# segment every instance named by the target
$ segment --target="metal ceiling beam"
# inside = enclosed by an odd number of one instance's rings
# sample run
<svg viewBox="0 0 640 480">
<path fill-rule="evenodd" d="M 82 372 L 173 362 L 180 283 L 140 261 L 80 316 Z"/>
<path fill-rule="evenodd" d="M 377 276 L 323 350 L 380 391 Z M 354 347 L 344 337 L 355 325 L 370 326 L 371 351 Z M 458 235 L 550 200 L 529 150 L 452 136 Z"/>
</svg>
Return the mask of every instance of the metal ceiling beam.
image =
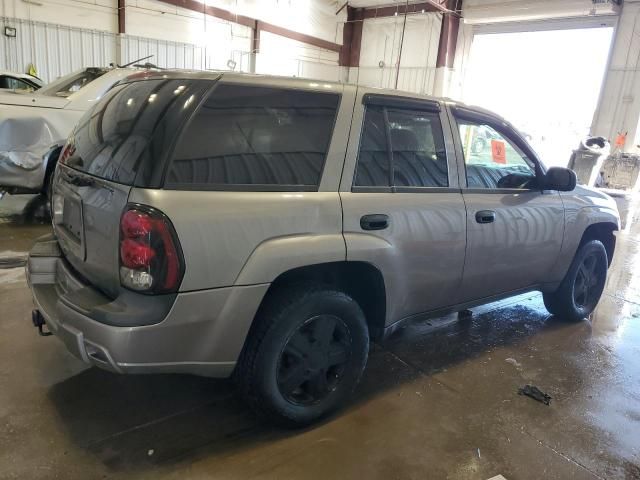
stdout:
<svg viewBox="0 0 640 480">
<path fill-rule="evenodd" d="M 187 9 L 231 22 L 246 26 L 252 29 L 255 43 L 259 41 L 260 31 L 265 31 L 316 47 L 337 52 L 341 51 L 341 45 L 316 37 L 304 34 L 243 15 L 238 15 L 226 10 L 220 8 L 207 5 L 197 0 L 158 0 L 164 3 Z"/>
<path fill-rule="evenodd" d="M 118 22 L 118 34 L 126 34 L 126 9 L 125 0 L 117 0 L 117 8 L 118 16 L 117 14 Z"/>
<path fill-rule="evenodd" d="M 422 13 L 422 11 L 429 12 L 451 13 L 453 12 L 446 7 L 446 0 L 441 2 L 436 0 L 429 0 L 418 3 L 410 4 L 401 4 L 392 6 L 374 7 L 363 7 L 365 19 L 388 17 L 400 15 Z"/>
<path fill-rule="evenodd" d="M 345 66 L 355 67 L 359 66 L 363 27 L 364 13 L 364 9 L 347 6 L 347 20 L 343 27 L 343 43 L 339 58 L 339 66 Z"/>
<path fill-rule="evenodd" d="M 456 54 L 458 35 L 461 16 L 453 13 L 447 13 L 443 15 L 440 36 L 437 60 L 436 61 L 436 67 L 440 67 L 453 68 Z M 462 7 L 462 0 L 447 0 L 447 4 L 450 12 L 456 11 L 460 11 Z"/>
</svg>

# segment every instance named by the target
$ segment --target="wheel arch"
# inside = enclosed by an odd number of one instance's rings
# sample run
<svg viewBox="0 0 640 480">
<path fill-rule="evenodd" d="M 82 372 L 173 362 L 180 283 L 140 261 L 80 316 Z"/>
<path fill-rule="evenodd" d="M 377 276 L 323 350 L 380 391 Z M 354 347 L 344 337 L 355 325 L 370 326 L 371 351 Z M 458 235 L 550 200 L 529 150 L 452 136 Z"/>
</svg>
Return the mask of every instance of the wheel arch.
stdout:
<svg viewBox="0 0 640 480">
<path fill-rule="evenodd" d="M 337 261 L 310 265 L 301 267 L 293 268 L 282 273 L 273 281 L 265 294 L 258 310 L 257 316 L 265 304 L 274 292 L 292 285 L 303 283 L 313 283 L 335 288 L 348 294 L 359 304 L 363 311 L 369 328 L 369 335 L 374 340 L 380 338 L 384 331 L 386 312 L 386 289 L 383 276 L 379 269 L 368 262 L 356 261 Z"/>
<path fill-rule="evenodd" d="M 44 156 L 43 159 L 45 171 L 42 188 L 42 192 L 46 192 L 48 185 L 48 181 L 50 177 L 53 173 L 63 147 L 63 143 L 57 141 L 47 152 Z"/>
<path fill-rule="evenodd" d="M 584 231 L 576 251 L 577 252 L 583 245 L 592 240 L 598 240 L 603 243 L 604 246 L 607 253 L 608 264 L 611 265 L 613 257 L 615 251 L 616 241 L 615 231 L 618 231 L 618 225 L 612 222 L 600 222 L 589 225 Z"/>
</svg>

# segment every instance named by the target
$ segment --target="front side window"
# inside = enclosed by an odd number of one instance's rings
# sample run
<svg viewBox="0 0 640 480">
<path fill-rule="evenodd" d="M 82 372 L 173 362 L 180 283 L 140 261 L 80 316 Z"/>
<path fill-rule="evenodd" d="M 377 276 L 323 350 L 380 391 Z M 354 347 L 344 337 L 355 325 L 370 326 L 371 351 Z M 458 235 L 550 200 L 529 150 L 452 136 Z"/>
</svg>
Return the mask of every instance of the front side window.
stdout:
<svg viewBox="0 0 640 480">
<path fill-rule="evenodd" d="M 22 90 L 29 91 L 35 89 L 25 81 L 13 77 L 5 76 L 0 76 L 0 88 L 7 89 L 18 90 Z"/>
<path fill-rule="evenodd" d="M 442 129 L 438 113 L 408 109 L 399 109 L 370 105 L 366 109 L 355 177 L 354 186 L 367 187 L 448 187 L 448 169 Z"/>
<path fill-rule="evenodd" d="M 317 190 L 331 139 L 340 98 L 339 94 L 274 88 L 222 84 L 216 87 L 186 128 L 176 148 L 165 186 L 167 188 L 214 189 L 286 189 Z"/>
<path fill-rule="evenodd" d="M 514 189 L 533 189 L 536 179 L 535 163 L 510 140 L 488 124 L 476 123 L 458 119 L 458 125 L 464 154 L 467 182 L 468 188 L 495 189 L 509 188 Z"/>
</svg>

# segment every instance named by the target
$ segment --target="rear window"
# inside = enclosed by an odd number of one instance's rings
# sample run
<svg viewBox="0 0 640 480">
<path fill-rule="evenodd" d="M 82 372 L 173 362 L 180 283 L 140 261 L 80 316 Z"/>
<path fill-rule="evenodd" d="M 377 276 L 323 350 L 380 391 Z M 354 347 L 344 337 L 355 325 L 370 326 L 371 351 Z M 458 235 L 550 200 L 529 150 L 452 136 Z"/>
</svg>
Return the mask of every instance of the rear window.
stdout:
<svg viewBox="0 0 640 480">
<path fill-rule="evenodd" d="M 222 84 L 217 86 L 195 115 L 183 134 L 176 148 L 164 188 L 216 190 L 237 190 L 242 189 L 265 190 L 316 190 L 319 184 L 333 129 L 340 98 L 339 94 L 272 88 Z"/>
<path fill-rule="evenodd" d="M 115 86 L 81 119 L 75 130 L 71 140 L 75 147 L 72 155 L 66 160 L 66 164 L 73 168 L 104 179 L 129 185 L 133 184 L 142 155 L 165 111 L 182 96 L 185 90 L 185 80 L 159 80 L 150 80 Z"/>
<path fill-rule="evenodd" d="M 45 95 L 52 96 L 67 97 L 81 89 L 107 72 L 109 70 L 96 68 L 89 68 L 78 72 L 76 72 L 61 78 L 47 85 L 39 91 L 40 94 Z"/>
</svg>

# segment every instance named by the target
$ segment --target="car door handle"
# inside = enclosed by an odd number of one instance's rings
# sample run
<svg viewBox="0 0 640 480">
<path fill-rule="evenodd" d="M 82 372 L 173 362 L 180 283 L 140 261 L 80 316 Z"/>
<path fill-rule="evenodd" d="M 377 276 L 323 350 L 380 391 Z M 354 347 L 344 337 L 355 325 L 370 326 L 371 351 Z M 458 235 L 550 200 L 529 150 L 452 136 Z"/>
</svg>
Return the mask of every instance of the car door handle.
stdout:
<svg viewBox="0 0 640 480">
<path fill-rule="evenodd" d="M 490 210 L 481 210 L 483 211 L 478 211 L 475 215 L 475 216 L 477 223 L 485 224 L 488 223 L 493 223 L 495 220 L 495 212 Z"/>
<path fill-rule="evenodd" d="M 389 219 L 388 215 L 382 214 L 369 214 L 361 217 L 360 221 L 360 225 L 363 230 L 381 230 L 386 229 L 389 225 Z"/>
</svg>

